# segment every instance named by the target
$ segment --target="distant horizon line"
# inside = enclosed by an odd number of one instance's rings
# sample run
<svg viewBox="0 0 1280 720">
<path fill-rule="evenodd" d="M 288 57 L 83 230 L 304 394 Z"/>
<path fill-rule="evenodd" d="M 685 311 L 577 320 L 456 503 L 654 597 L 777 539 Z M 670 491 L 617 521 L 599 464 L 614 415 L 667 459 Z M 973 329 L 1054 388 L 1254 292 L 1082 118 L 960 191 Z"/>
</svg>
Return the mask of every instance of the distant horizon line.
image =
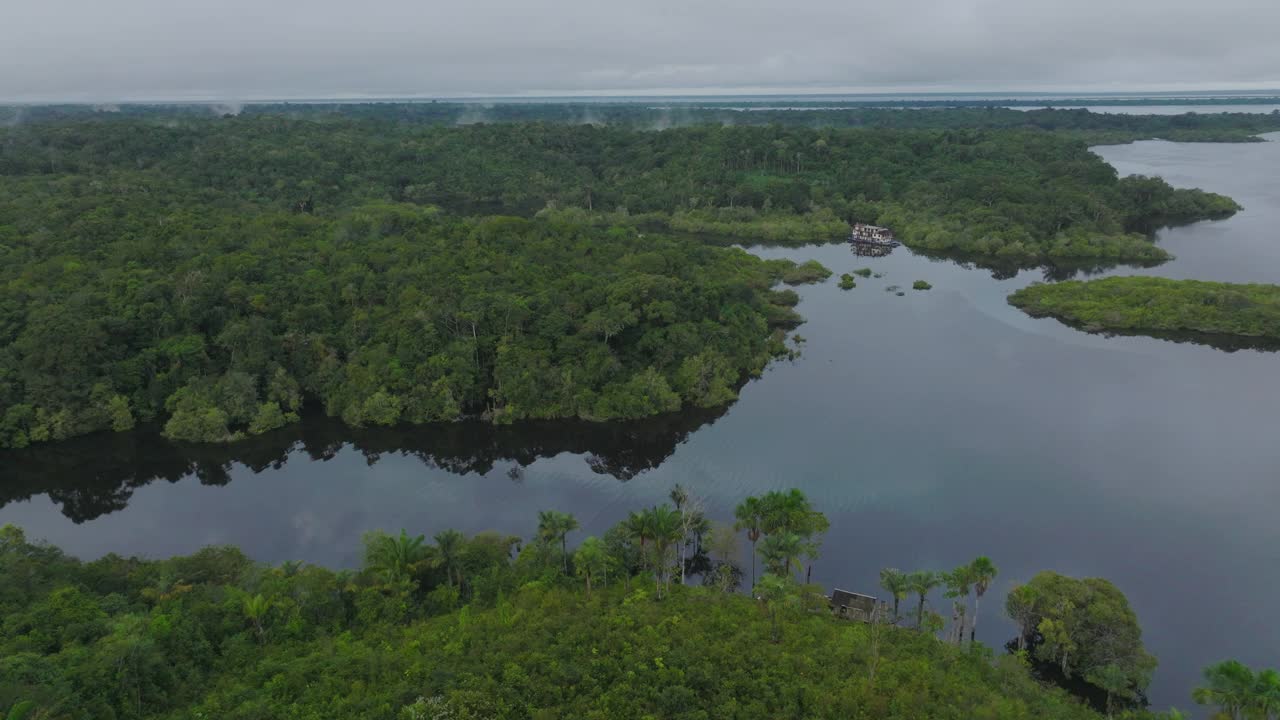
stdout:
<svg viewBox="0 0 1280 720">
<path fill-rule="evenodd" d="M 185 95 L 168 95 L 108 97 L 69 96 L 34 99 L 0 98 L 0 105 L 16 106 L 87 105 L 161 105 L 318 103 L 473 102 L 505 102 L 607 100 L 622 101 L 769 98 L 845 98 L 1022 99 L 1145 99 L 1280 98 L 1280 85 L 1271 87 L 1141 90 L 934 90 L 808 88 L 665 88 L 630 90 L 552 91 L 530 91 L 501 94 L 462 93 L 446 94 L 375 94 L 343 93 L 287 96 L 196 93 Z"/>
</svg>

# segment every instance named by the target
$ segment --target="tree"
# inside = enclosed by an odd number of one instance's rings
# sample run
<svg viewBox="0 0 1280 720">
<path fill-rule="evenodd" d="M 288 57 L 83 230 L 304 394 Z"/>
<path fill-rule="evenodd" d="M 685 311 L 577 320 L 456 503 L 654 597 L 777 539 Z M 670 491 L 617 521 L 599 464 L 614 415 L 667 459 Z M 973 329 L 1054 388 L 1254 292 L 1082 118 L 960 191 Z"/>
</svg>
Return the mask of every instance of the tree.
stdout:
<svg viewBox="0 0 1280 720">
<path fill-rule="evenodd" d="M 760 549 L 768 572 L 777 576 L 792 577 L 792 564 L 798 564 L 800 557 L 806 552 L 806 545 L 804 539 L 796 533 L 775 533 L 768 536 L 762 544 Z"/>
<path fill-rule="evenodd" d="M 409 578 L 414 565 L 426 558 L 425 537 L 421 535 L 410 537 L 403 528 L 399 536 L 389 536 L 383 533 L 371 533 L 365 536 L 365 565 L 377 573 L 388 583 L 395 583 Z"/>
<path fill-rule="evenodd" d="M 1230 720 L 1240 720 L 1251 717 L 1256 712 L 1261 711 L 1261 705 L 1269 705 L 1268 712 L 1276 707 L 1274 698 L 1263 699 L 1267 692 L 1260 693 L 1259 677 L 1248 667 L 1236 660 L 1228 660 L 1206 667 L 1203 673 L 1206 684 L 1193 690 L 1192 697 L 1197 704 L 1217 706 L 1219 715 Z M 1269 718 L 1264 711 L 1259 717 Z M 1268 671 L 1274 678 L 1274 671 Z"/>
<path fill-rule="evenodd" d="M 771 638 L 774 643 L 781 643 L 781 628 L 780 619 L 786 603 L 790 600 L 793 590 L 794 582 L 791 577 L 766 573 L 754 588 L 754 593 L 769 615 L 771 622 Z"/>
<path fill-rule="evenodd" d="M 685 576 L 688 563 L 686 559 L 686 549 L 690 542 L 700 543 L 701 536 L 708 526 L 703 510 L 703 503 L 699 497 L 691 495 L 677 484 L 670 494 L 679 514 L 681 529 L 679 566 L 680 570 L 680 584 L 685 584 Z M 700 546 L 695 548 L 695 555 L 701 552 Z"/>
<path fill-rule="evenodd" d="M 900 601 L 910 591 L 909 576 L 896 568 L 885 568 L 880 571 L 880 586 L 885 590 L 890 593 L 893 598 L 893 614 L 894 622 L 898 622 Z"/>
<path fill-rule="evenodd" d="M 1109 717 L 1113 714 L 1113 701 L 1115 697 L 1132 698 L 1134 694 L 1129 676 L 1120 666 L 1113 664 L 1107 664 L 1093 671 L 1086 679 L 1090 683 L 1103 690 L 1106 694 L 1105 711 Z"/>
<path fill-rule="evenodd" d="M 461 590 L 462 580 L 460 563 L 466 540 L 462 533 L 453 529 L 447 529 L 435 535 L 434 539 L 439 555 L 439 560 L 445 569 L 447 582 L 453 586 L 455 574 L 457 588 Z"/>
<path fill-rule="evenodd" d="M 1156 659 L 1148 653 L 1142 643 L 1141 630 L 1126 597 L 1110 582 L 1097 578 L 1077 579 L 1046 571 L 1037 574 L 1031 581 L 1012 590 L 1006 600 L 1006 611 L 1019 625 L 1021 638 L 1020 646 L 1029 649 L 1036 662 L 1056 664 L 1065 678 L 1079 678 L 1090 684 L 1099 679 L 1111 686 L 1110 694 L 1123 705 L 1140 701 L 1156 666 Z M 1109 665 L 1117 666 L 1127 676 L 1130 692 L 1116 692 L 1115 670 L 1103 670 Z"/>
<path fill-rule="evenodd" d="M 265 642 L 265 634 L 264 621 L 272 603 L 259 593 L 253 596 L 246 596 L 243 601 L 243 612 L 245 616 L 253 625 L 257 639 L 260 644 Z"/>
<path fill-rule="evenodd" d="M 561 546 L 561 552 L 563 560 L 563 571 L 568 574 L 567 534 L 579 527 L 577 520 L 572 514 L 551 510 L 539 512 L 538 537 L 544 541 L 550 543 L 558 541 Z"/>
<path fill-rule="evenodd" d="M 594 536 L 585 539 L 579 547 L 575 554 L 575 570 L 577 574 L 585 579 L 587 595 L 590 596 L 594 579 L 606 577 L 608 562 L 608 556 L 604 543 Z"/>
<path fill-rule="evenodd" d="M 978 621 L 979 603 L 985 593 L 994 579 L 998 570 L 987 556 L 979 556 L 970 565 L 970 574 L 973 580 L 975 597 L 974 602 L 974 609 L 970 633 L 970 642 L 973 643 L 976 637 L 976 626 Z"/>
<path fill-rule="evenodd" d="M 682 528 L 679 514 L 667 505 L 663 504 L 646 511 L 649 516 L 647 524 L 652 536 L 652 546 L 653 566 L 658 594 L 660 598 L 663 586 L 669 585 L 671 561 L 671 552 L 674 544 L 680 541 Z"/>
<path fill-rule="evenodd" d="M 765 508 L 759 498 L 749 496 L 740 502 L 735 509 L 735 529 L 740 531 L 745 530 L 749 541 L 752 545 L 751 553 L 752 557 L 752 572 L 751 579 L 752 587 L 755 587 L 756 559 L 756 544 L 760 537 L 762 532 L 763 517 Z"/>
<path fill-rule="evenodd" d="M 946 597 L 953 599 L 953 607 L 952 624 L 948 634 L 948 640 L 958 645 L 962 644 L 965 638 L 967 608 L 965 603 L 967 599 L 974 580 L 972 569 L 969 565 L 964 565 L 944 574 L 944 580 L 947 587 Z"/>
<path fill-rule="evenodd" d="M 910 592 L 918 594 L 918 603 L 916 617 L 916 630 L 923 629 L 924 611 L 927 595 L 942 584 L 942 577 L 935 571 L 915 571 L 907 575 L 907 584 Z"/>
</svg>

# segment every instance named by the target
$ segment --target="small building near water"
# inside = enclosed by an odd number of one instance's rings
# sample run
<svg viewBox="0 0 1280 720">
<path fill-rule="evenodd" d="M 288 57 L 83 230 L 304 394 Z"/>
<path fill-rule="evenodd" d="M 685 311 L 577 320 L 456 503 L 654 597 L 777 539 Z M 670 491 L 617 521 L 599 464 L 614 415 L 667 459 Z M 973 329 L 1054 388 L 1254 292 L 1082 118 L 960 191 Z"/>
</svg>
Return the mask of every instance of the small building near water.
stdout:
<svg viewBox="0 0 1280 720">
<path fill-rule="evenodd" d="M 884 616 L 886 604 L 874 597 L 836 588 L 832 590 L 832 595 L 829 600 L 832 611 L 838 617 L 866 622 L 870 622 Z"/>
</svg>

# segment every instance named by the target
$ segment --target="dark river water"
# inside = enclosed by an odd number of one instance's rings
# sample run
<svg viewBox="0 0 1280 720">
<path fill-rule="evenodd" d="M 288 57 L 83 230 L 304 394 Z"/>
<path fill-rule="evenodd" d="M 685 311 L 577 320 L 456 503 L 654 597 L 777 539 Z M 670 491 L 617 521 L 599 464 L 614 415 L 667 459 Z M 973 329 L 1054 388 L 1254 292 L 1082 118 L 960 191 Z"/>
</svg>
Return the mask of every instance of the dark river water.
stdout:
<svg viewBox="0 0 1280 720">
<path fill-rule="evenodd" d="M 1091 336 L 1047 319 L 1030 319 L 1006 304 L 1006 294 L 1044 275 L 1032 270 L 999 280 L 986 270 L 897 250 L 886 258 L 856 258 L 845 244 L 797 249 L 754 248 L 759 255 L 818 259 L 838 273 L 866 265 L 885 275 L 841 292 L 834 281 L 802 289 L 804 356 L 774 365 L 726 410 L 632 425 L 547 424 L 498 429 L 472 423 L 357 433 L 322 419 L 229 448 L 180 449 L 142 433 L 93 438 L 0 457 L 0 523 L 15 523 L 83 558 L 110 552 L 159 556 L 191 552 L 208 543 L 235 543 L 263 562 L 297 559 L 339 567 L 358 564 L 360 534 L 375 528 L 431 533 L 447 528 L 533 533 L 539 509 L 555 508 L 576 513 L 585 533 L 599 533 L 633 509 L 663 501 L 676 481 L 703 497 L 712 515 L 726 520 L 741 497 L 792 486 L 802 488 L 832 520 L 814 581 L 874 593 L 880 567 L 946 569 L 985 553 L 1001 571 L 983 606 L 978 636 L 996 646 L 1014 634 L 1002 611 L 1004 592 L 1042 569 L 1112 579 L 1131 599 L 1159 665 L 1151 693 L 1154 707 L 1187 706 L 1202 666 L 1231 656 L 1255 665 L 1275 665 L 1280 633 L 1273 611 L 1280 589 L 1280 382 L 1280 354 L 1141 338 Z M 1097 150 L 1123 173 L 1139 172 L 1230 194 L 1247 208 L 1231 220 L 1162 231 L 1158 238 L 1178 259 L 1155 269 L 1110 271 L 1237 281 L 1280 281 L 1280 146 L 1143 143 Z M 933 283 L 931 292 L 909 290 L 917 278 Z M 908 288 L 902 298 L 884 290 L 891 283 Z"/>
</svg>

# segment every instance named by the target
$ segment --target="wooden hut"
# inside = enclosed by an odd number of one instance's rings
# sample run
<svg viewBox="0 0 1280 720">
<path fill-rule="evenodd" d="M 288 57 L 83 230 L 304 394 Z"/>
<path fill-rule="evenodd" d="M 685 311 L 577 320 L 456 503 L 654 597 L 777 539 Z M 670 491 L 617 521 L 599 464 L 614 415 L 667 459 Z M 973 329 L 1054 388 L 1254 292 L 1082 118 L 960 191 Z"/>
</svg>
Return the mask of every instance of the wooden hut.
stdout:
<svg viewBox="0 0 1280 720">
<path fill-rule="evenodd" d="M 843 590 L 837 588 L 832 590 L 832 595 L 829 600 L 832 611 L 838 617 L 869 622 L 878 617 L 884 604 L 879 601 L 875 597 Z"/>
</svg>

